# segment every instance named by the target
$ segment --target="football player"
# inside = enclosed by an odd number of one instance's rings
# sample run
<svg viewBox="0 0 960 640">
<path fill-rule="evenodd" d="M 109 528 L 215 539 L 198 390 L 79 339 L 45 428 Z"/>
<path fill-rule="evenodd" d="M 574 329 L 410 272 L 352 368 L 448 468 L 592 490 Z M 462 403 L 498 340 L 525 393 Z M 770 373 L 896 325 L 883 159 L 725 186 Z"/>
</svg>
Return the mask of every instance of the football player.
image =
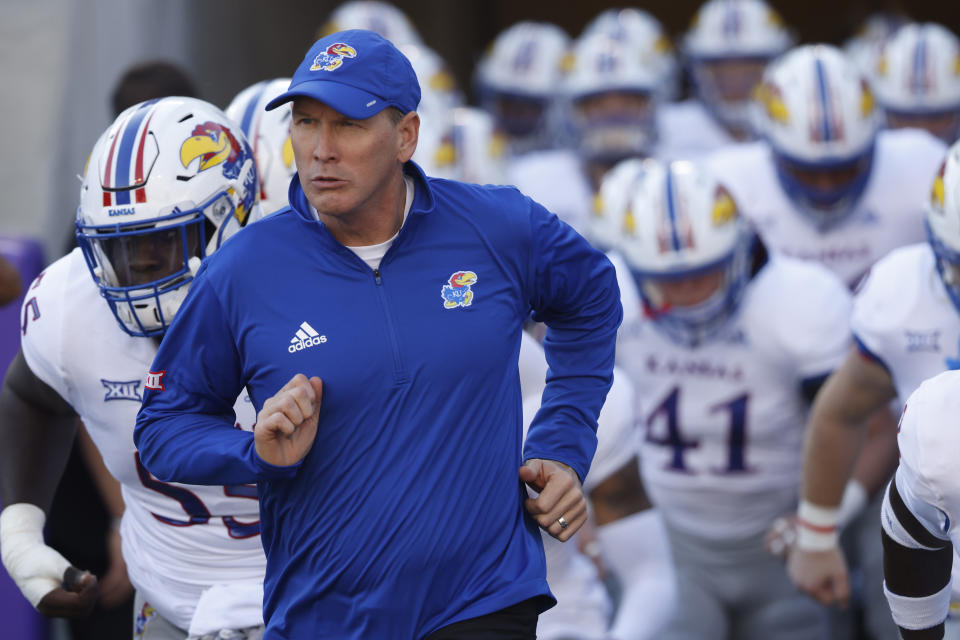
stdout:
<svg viewBox="0 0 960 640">
<path fill-rule="evenodd" d="M 780 255 L 768 256 L 725 187 L 701 167 L 680 160 L 667 165 L 649 165 L 634 186 L 621 222 L 622 236 L 619 248 L 639 290 L 642 311 L 623 323 L 618 342 L 617 361 L 634 382 L 641 437 L 641 469 L 645 487 L 665 521 L 677 575 L 679 608 L 661 638 L 824 638 L 826 633 L 826 611 L 792 586 L 782 564 L 764 551 L 764 535 L 774 519 L 795 509 L 799 491 L 800 447 L 807 408 L 821 382 L 842 360 L 850 341 L 848 325 L 850 297 L 845 285 L 823 267 Z"/>
<path fill-rule="evenodd" d="M 634 417 L 634 394 L 631 382 L 622 369 L 614 367 L 614 381 L 598 420 L 598 446 L 589 472 L 584 481 L 584 490 L 591 502 L 600 563 L 614 576 L 620 591 L 619 602 L 611 621 L 611 601 L 594 565 L 576 544 L 562 544 L 548 536 L 542 536 L 547 562 L 547 579 L 558 605 L 539 616 L 537 635 L 546 640 L 644 640 L 658 638 L 673 610 L 676 589 L 671 564 L 662 561 L 667 553 L 666 534 L 659 516 L 652 509 L 640 483 Z M 521 344 L 519 364 L 524 407 L 524 425 L 528 426 L 539 408 L 548 370 L 542 346 L 525 332 Z M 644 541 L 638 549 L 637 540 Z"/>
<path fill-rule="evenodd" d="M 413 159 L 430 175 L 443 178 L 478 184 L 507 184 L 507 169 L 506 138 L 498 128 L 488 112 L 474 107 L 462 106 L 450 110 L 440 117 L 422 117 L 417 147 Z"/>
<path fill-rule="evenodd" d="M 600 33 L 616 40 L 628 42 L 640 47 L 644 58 L 652 58 L 657 78 L 657 92 L 662 102 L 675 100 L 680 91 L 680 68 L 673 45 L 661 22 L 649 12 L 635 7 L 606 9 L 592 19 L 584 28 L 579 37 L 584 39 L 596 33 Z"/>
<path fill-rule="evenodd" d="M 498 126 L 506 135 L 509 141 L 509 153 L 516 156 L 536 150 L 554 148 L 558 143 L 558 135 L 556 98 L 562 74 L 562 67 L 569 43 L 569 36 L 558 26 L 544 22 L 522 21 L 509 27 L 499 34 L 477 66 L 474 76 L 474 82 L 481 107 L 492 114 Z"/>
<path fill-rule="evenodd" d="M 956 637 L 956 628 L 950 628 L 951 620 L 947 618 L 951 597 L 951 564 L 955 562 L 958 539 L 956 520 L 960 515 L 960 487 L 955 461 L 958 445 L 955 418 L 960 410 L 960 371 L 947 371 L 923 382 L 907 401 L 898 430 L 898 442 L 901 455 L 896 475 L 887 488 L 882 513 L 885 589 L 891 613 L 903 640 L 938 640 L 945 637 Z"/>
<path fill-rule="evenodd" d="M 44 616 L 81 616 L 96 595 L 97 577 L 77 568 L 42 541 L 45 516 L 74 434 L 75 414 L 79 414 L 111 473 L 121 482 L 125 509 L 121 524 L 124 559 L 137 593 L 133 637 L 154 640 L 220 637 L 259 638 L 262 633 L 262 583 L 266 560 L 260 543 L 256 486 L 200 487 L 158 481 L 141 464 L 131 436 L 144 389 L 163 387 L 163 374 L 147 375 L 158 345 L 203 261 L 258 213 L 258 180 L 252 151 L 241 130 L 216 107 L 193 98 L 166 98 L 138 104 L 121 113 L 94 145 L 82 184 L 77 219 L 78 248 L 49 266 L 31 285 L 24 301 L 21 347 L 0 389 L 0 545 L 4 565 L 25 596 Z M 234 408 L 237 428 L 251 430 L 256 415 L 248 398 L 240 397 Z"/>
<path fill-rule="evenodd" d="M 290 138 L 291 107 L 287 104 L 268 112 L 263 108 L 274 98 L 288 89 L 290 78 L 279 78 L 258 82 L 244 89 L 234 97 L 225 110 L 226 115 L 239 125 L 254 152 L 259 177 L 261 210 L 264 215 L 268 215 L 287 205 L 287 192 L 291 181 L 297 170 Z"/>
<path fill-rule="evenodd" d="M 849 584 L 845 562 L 836 540 L 838 508 L 852 461 L 856 456 L 864 418 L 896 397 L 903 401 L 925 380 L 946 370 L 960 367 L 960 192 L 960 145 L 953 145 L 934 180 L 926 211 L 927 242 L 896 249 L 877 263 L 855 296 L 851 323 L 856 345 L 844 362 L 823 387 L 812 412 L 804 466 L 806 513 L 799 514 L 815 528 L 799 526 L 807 542 L 791 552 L 790 571 L 798 585 L 825 602 L 833 601 Z M 907 596 L 901 584 L 892 591 Z M 896 486 L 901 488 L 904 477 L 900 471 Z M 903 622 L 894 606 L 894 620 Z M 900 434 L 901 455 L 906 456 Z"/>
<path fill-rule="evenodd" d="M 447 64 L 437 53 L 422 45 L 407 45 L 400 48 L 411 62 L 421 87 L 421 101 L 418 107 L 421 123 L 417 149 L 413 158 L 429 175 L 479 184 L 506 184 L 507 138 L 498 128 L 491 114 L 479 108 L 464 106 L 464 99 Z"/>
<path fill-rule="evenodd" d="M 947 144 L 952 144 L 960 135 L 960 39 L 948 29 L 935 23 L 906 24 L 875 50 L 876 56 L 869 77 L 878 101 L 885 113 L 887 126 L 891 128 L 913 127 L 927 130 Z"/>
<path fill-rule="evenodd" d="M 593 202 L 603 176 L 614 164 L 626 158 L 650 156 L 655 153 L 658 72 L 655 59 L 647 54 L 646 47 L 634 42 L 614 39 L 602 33 L 594 33 L 578 39 L 573 48 L 572 64 L 562 86 L 576 143 L 573 148 L 549 150 L 528 154 L 510 162 L 508 179 L 522 191 L 532 196 L 581 232 L 585 233 Z"/>
<path fill-rule="evenodd" d="M 684 39 L 682 50 L 689 70 L 697 99 L 665 108 L 662 119 L 665 137 L 674 139 L 670 144 L 679 156 L 711 151 L 729 142 L 753 138 L 749 107 L 753 91 L 759 83 L 766 65 L 792 45 L 793 38 L 778 13 L 763 0 L 709 0 L 698 10 Z"/>
<path fill-rule="evenodd" d="M 799 46 L 770 64 L 758 89 L 757 120 L 764 141 L 738 145 L 716 152 L 708 161 L 714 173 L 728 186 L 770 250 L 823 264 L 852 287 L 876 260 L 894 248 L 923 239 L 921 202 L 946 149 L 943 143 L 924 131 L 909 129 L 878 132 L 880 117 L 868 85 L 840 49 L 827 45 Z"/>
</svg>

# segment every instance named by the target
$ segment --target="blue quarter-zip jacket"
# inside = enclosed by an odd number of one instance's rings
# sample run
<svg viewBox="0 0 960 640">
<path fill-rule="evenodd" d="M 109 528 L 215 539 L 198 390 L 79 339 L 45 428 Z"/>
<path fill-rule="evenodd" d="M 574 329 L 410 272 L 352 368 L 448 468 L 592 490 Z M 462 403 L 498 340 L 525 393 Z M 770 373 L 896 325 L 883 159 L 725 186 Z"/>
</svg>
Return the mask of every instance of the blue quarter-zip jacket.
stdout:
<svg viewBox="0 0 960 640">
<path fill-rule="evenodd" d="M 607 259 L 558 218 L 512 188 L 485 187 L 426 177 L 412 162 L 405 169 L 415 180 L 415 195 L 408 218 L 376 272 L 340 243 L 312 215 L 296 176 L 290 185 L 291 206 L 243 230 L 205 261 L 157 354 L 147 390 L 134 434 L 143 464 L 161 480 L 201 484 L 258 483 L 263 541 L 267 557 L 264 609 L 268 640 L 336 638 L 415 640 L 451 623 L 490 613 L 536 596 L 552 599 L 545 578 L 545 561 L 537 524 L 524 510 L 525 489 L 517 475 L 523 459 L 558 459 L 585 477 L 596 446 L 596 420 L 612 380 L 616 332 L 622 316 L 614 269 Z M 256 455 L 252 434 L 234 429 L 233 402 L 246 386 L 257 410 L 297 373 L 320 376 L 324 384 L 318 432 L 311 450 L 300 464 L 289 467 L 270 466 Z M 541 408 L 522 446 L 520 389 L 517 366 L 521 326 L 531 315 L 549 326 L 545 343 L 550 370 Z"/>
</svg>

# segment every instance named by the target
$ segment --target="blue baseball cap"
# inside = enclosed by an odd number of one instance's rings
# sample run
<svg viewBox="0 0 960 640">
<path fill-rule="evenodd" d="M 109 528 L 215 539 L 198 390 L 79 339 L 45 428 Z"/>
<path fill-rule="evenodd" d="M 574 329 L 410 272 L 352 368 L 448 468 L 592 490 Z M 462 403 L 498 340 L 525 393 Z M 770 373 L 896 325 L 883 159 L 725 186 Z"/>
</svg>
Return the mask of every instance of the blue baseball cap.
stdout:
<svg viewBox="0 0 960 640">
<path fill-rule="evenodd" d="M 360 120 L 371 117 L 388 107 L 394 107 L 405 113 L 416 110 L 421 96 L 420 86 L 411 63 L 390 41 L 372 31 L 359 29 L 337 32 L 318 40 L 311 48 L 293 76 L 287 91 L 270 101 L 264 109 L 271 110 L 300 96 L 312 98 L 324 103 L 347 117 Z"/>
</svg>

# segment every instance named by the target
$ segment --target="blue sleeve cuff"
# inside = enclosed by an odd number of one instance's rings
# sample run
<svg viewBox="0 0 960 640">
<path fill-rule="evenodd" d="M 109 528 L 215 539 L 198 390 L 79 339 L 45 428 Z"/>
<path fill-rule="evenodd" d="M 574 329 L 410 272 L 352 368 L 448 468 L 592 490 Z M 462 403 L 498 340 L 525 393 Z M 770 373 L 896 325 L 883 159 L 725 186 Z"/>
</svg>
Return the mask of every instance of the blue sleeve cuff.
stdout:
<svg viewBox="0 0 960 640">
<path fill-rule="evenodd" d="M 295 477 L 302 464 L 303 459 L 292 465 L 282 466 L 274 465 L 263 460 L 259 455 L 254 446 L 252 449 L 254 464 L 258 479 L 270 480 L 287 479 L 291 479 Z"/>
</svg>

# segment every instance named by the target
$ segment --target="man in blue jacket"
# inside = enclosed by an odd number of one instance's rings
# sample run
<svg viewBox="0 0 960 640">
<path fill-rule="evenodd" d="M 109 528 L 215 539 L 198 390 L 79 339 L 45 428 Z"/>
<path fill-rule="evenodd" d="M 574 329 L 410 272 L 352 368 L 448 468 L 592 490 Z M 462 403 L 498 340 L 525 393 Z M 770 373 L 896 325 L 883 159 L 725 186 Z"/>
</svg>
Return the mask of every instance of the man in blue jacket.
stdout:
<svg viewBox="0 0 960 640">
<path fill-rule="evenodd" d="M 613 267 L 569 227 L 518 191 L 428 178 L 410 160 L 417 142 L 420 89 L 409 61 L 387 41 L 367 30 L 334 33 L 314 44 L 292 79 L 290 88 L 267 107 L 293 101 L 291 136 L 300 177 L 290 183 L 289 206 L 238 234 L 202 267 L 153 364 L 135 434 L 142 461 L 160 480 L 208 484 L 258 483 L 267 567 L 264 608 L 267 640 L 315 638 L 535 638 L 537 614 L 552 605 L 537 524 L 559 540 L 569 539 L 587 517 L 580 485 L 593 457 L 597 417 L 611 383 L 616 332 L 622 315 Z M 541 408 L 522 444 L 518 355 L 521 327 L 531 314 L 549 326 L 545 343 L 550 370 Z M 245 386 L 259 412 L 254 436 L 233 428 L 232 403 Z M 529 499 L 525 484 L 540 494 Z"/>
</svg>

